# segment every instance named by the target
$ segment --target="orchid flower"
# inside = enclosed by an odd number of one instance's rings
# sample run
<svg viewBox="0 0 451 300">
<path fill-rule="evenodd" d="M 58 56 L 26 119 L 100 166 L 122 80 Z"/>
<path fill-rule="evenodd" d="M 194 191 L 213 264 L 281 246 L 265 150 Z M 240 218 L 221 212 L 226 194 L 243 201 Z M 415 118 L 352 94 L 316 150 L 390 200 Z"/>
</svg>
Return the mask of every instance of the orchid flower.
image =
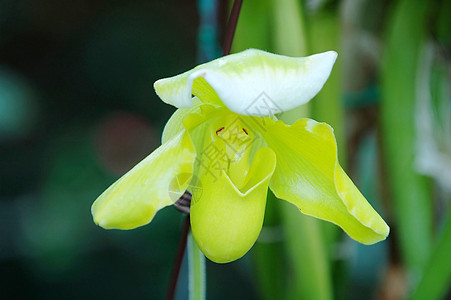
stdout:
<svg viewBox="0 0 451 300">
<path fill-rule="evenodd" d="M 372 244 L 385 239 L 389 232 L 389 227 L 362 195 L 340 166 L 337 157 L 337 147 L 332 128 L 327 124 L 304 118 L 289 126 L 277 119 L 276 115 L 306 103 L 322 88 L 328 78 L 337 55 L 334 51 L 298 58 L 282 56 L 255 49 L 250 49 L 239 53 L 226 56 L 198 66 L 191 70 L 176 76 L 155 81 L 154 87 L 159 97 L 165 102 L 178 108 L 166 124 L 162 137 L 162 145 L 107 189 L 93 204 L 92 211 L 95 223 L 104 228 L 131 229 L 148 224 L 159 210 L 176 202 L 188 190 L 192 192 L 190 212 L 192 233 L 200 249 L 212 261 L 222 263 L 234 261 L 246 254 L 256 241 L 262 228 L 268 188 L 279 198 L 292 203 L 305 214 L 334 223 L 339 226 L 352 238 L 363 244 Z"/>
</svg>

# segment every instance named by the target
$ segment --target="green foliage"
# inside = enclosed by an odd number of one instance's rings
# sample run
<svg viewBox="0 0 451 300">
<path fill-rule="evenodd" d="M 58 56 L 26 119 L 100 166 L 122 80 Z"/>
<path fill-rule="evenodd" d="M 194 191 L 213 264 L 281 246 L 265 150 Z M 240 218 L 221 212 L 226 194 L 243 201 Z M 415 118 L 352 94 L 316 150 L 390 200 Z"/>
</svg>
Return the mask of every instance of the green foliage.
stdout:
<svg viewBox="0 0 451 300">
<path fill-rule="evenodd" d="M 382 104 L 381 109 L 383 141 L 387 160 L 386 168 L 388 183 L 392 193 L 391 199 L 395 215 L 394 223 L 398 231 L 399 244 L 403 253 L 402 257 L 408 268 L 413 281 L 417 280 L 429 257 L 432 238 L 432 206 L 429 180 L 414 170 L 415 148 L 415 109 L 417 69 L 421 46 L 424 40 L 428 1 L 398 1 L 394 8 L 387 36 L 387 41 L 382 79 Z"/>
</svg>

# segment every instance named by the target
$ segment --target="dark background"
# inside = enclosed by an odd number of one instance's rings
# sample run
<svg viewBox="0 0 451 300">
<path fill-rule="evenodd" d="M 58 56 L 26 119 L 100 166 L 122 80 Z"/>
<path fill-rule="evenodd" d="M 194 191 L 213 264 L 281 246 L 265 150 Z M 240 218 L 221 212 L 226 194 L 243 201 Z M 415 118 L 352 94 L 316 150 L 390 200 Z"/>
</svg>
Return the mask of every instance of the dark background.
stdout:
<svg viewBox="0 0 451 300">
<path fill-rule="evenodd" d="M 170 206 L 159 213 L 150 226 L 130 231 L 107 231 L 95 226 L 91 219 L 90 206 L 99 194 L 110 184 L 159 145 L 162 128 L 175 108 L 160 102 L 153 90 L 153 82 L 159 78 L 175 75 L 196 65 L 197 6 L 195 1 L 121 1 L 1 0 L 0 8 L 0 299 L 162 299 L 165 295 L 182 225 L 182 215 Z M 249 271 L 245 261 L 240 263 L 219 267 L 209 263 L 208 282 L 209 296 L 215 299 L 229 299 L 238 295 L 244 297 L 254 289 L 245 273 Z M 184 273 L 181 280 L 187 280 Z"/>
</svg>

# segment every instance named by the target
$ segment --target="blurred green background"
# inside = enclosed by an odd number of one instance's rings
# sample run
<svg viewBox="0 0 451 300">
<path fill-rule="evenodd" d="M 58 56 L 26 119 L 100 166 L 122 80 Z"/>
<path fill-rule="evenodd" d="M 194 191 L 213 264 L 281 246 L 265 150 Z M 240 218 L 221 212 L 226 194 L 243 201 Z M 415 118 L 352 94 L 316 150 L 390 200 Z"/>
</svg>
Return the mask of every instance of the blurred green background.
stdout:
<svg viewBox="0 0 451 300">
<path fill-rule="evenodd" d="M 155 80 L 177 74 L 218 55 L 230 4 L 226 1 L 114 1 L 0 0 L 0 299 L 161 299 L 165 297 L 184 217 L 172 207 L 162 210 L 150 225 L 131 231 L 107 231 L 95 226 L 91 219 L 90 205 L 102 191 L 159 145 L 162 128 L 174 109 L 158 100 L 152 85 Z M 451 270 L 451 1 L 401 0 L 396 1 L 346 0 L 342 1 L 300 0 L 244 0 L 232 51 L 253 47 L 285 55 L 302 56 L 329 50 L 339 51 L 339 58 L 329 81 L 322 92 L 307 107 L 287 113 L 285 119 L 307 116 L 330 124 L 335 128 L 342 164 L 361 191 L 392 228 L 389 239 L 373 246 L 362 246 L 329 224 L 306 217 L 269 195 L 265 224 L 258 242 L 244 258 L 227 265 L 207 264 L 207 299 L 444 299 L 450 296 Z M 186 299 L 187 271 L 184 264 L 176 299 Z"/>
</svg>

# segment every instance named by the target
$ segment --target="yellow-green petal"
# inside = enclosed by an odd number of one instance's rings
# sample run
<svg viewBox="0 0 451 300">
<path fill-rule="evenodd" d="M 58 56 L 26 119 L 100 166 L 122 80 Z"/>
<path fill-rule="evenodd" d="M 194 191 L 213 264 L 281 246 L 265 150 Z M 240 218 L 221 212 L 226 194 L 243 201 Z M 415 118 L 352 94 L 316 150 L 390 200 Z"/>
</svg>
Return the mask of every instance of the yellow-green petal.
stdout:
<svg viewBox="0 0 451 300">
<path fill-rule="evenodd" d="M 250 49 L 242 52 L 226 56 L 198 66 L 191 70 L 176 76 L 159 80 L 154 85 L 156 92 L 164 102 L 179 107 L 188 107 L 193 104 L 191 96 L 193 94 L 198 97 L 202 102 L 215 104 L 222 103 L 232 111 L 241 115 L 266 116 L 289 110 L 306 103 L 320 90 L 328 78 L 337 56 L 337 52 L 331 51 L 305 57 L 290 57 L 278 55 L 255 49 Z"/>
<path fill-rule="evenodd" d="M 194 129 L 195 127 L 209 119 L 213 115 L 209 113 L 216 108 L 215 106 L 207 105 L 202 103 L 197 97 L 193 97 L 193 106 L 186 108 L 180 108 L 176 110 L 166 123 L 163 131 L 162 138 L 162 143 L 164 143 L 176 136 L 186 128 L 190 130 Z M 193 138 L 192 134 L 190 138 Z"/>
<path fill-rule="evenodd" d="M 198 99 L 193 99 L 193 105 L 188 108 L 180 108 L 175 111 L 166 123 L 161 137 L 162 145 L 177 135 L 185 129 L 183 121 L 187 115 L 191 114 L 195 114 L 200 113 L 200 107 L 202 103 Z"/>
<path fill-rule="evenodd" d="M 176 110 L 167 122 L 164 128 L 162 136 L 162 143 L 166 142 L 172 138 L 177 135 L 186 128 L 190 131 L 190 135 L 194 143 L 197 138 L 196 134 L 193 135 L 193 129 L 205 122 L 209 119 L 219 114 L 221 109 L 223 110 L 225 108 L 218 108 L 214 106 L 200 102 L 197 97 L 193 97 L 193 105 L 188 108 L 180 108 Z M 200 137 L 203 142 L 204 136 Z"/>
<path fill-rule="evenodd" d="M 385 239 L 389 233 L 389 227 L 367 201 L 339 165 L 337 157 L 337 148 L 333 130 L 328 124 L 320 123 L 310 119 L 301 119 L 289 126 L 280 121 L 274 123 L 270 126 L 263 133 L 268 144 L 275 152 L 277 156 L 277 166 L 270 184 L 271 189 L 277 197 L 288 201 L 294 204 L 305 214 L 329 221 L 338 225 L 352 238 L 364 244 L 372 244 Z"/>
<path fill-rule="evenodd" d="M 216 174 L 214 169 L 206 170 L 201 170 L 200 180 L 202 187 L 201 191 L 194 192 L 191 207 L 191 223 L 193 235 L 202 252 L 211 260 L 218 263 L 225 263 L 233 261 L 243 256 L 253 245 L 257 239 L 262 227 L 269 181 L 275 169 L 276 159 L 274 152 L 268 148 L 262 148 L 256 153 L 250 170 L 243 170 L 243 174 L 248 171 L 246 178 L 239 189 L 232 181 L 224 170 Z"/>
<path fill-rule="evenodd" d="M 196 153 L 194 146 L 188 133 L 184 130 L 175 137 L 163 144 L 127 173 L 118 180 L 99 196 L 92 206 L 91 210 L 95 223 L 106 229 L 132 229 L 149 223 L 159 209 L 172 204 L 184 193 L 191 180 Z"/>
</svg>

